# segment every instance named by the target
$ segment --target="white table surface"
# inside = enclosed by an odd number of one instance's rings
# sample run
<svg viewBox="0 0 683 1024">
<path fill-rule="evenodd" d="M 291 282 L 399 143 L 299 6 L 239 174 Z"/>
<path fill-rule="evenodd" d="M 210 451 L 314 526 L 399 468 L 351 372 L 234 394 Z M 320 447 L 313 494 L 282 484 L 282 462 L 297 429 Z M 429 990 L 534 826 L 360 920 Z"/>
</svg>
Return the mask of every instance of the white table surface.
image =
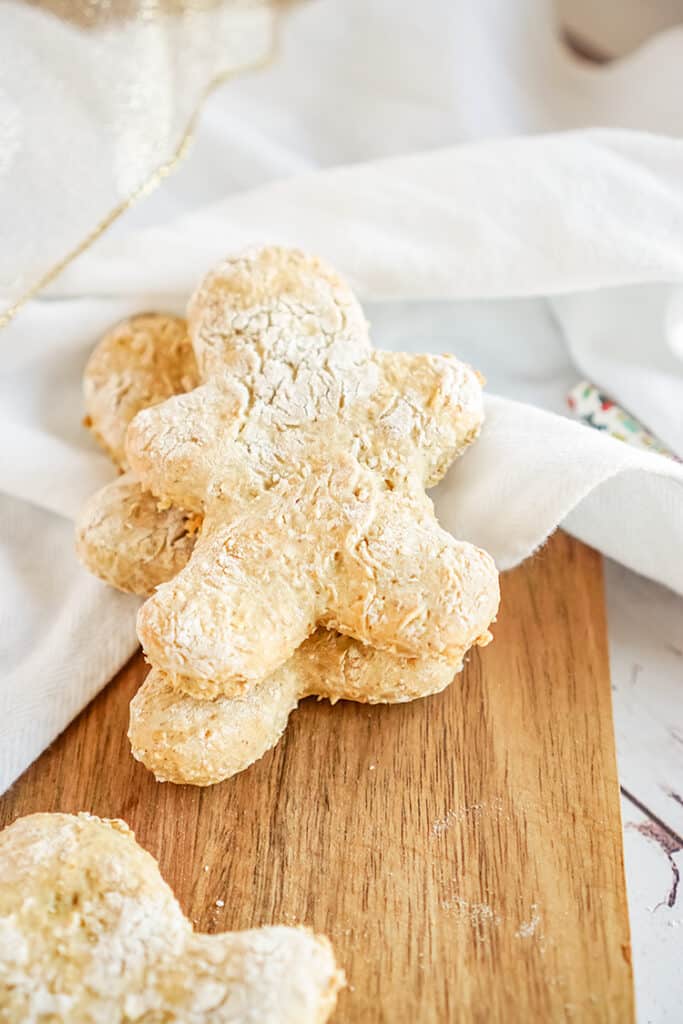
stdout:
<svg viewBox="0 0 683 1024">
<path fill-rule="evenodd" d="M 683 601 L 669 591 L 639 577 L 609 561 L 605 566 L 613 696 L 624 831 L 625 858 L 639 1024 L 678 1024 L 683 1018 L 683 972 L 680 965 L 683 952 L 683 637 Z"/>
</svg>

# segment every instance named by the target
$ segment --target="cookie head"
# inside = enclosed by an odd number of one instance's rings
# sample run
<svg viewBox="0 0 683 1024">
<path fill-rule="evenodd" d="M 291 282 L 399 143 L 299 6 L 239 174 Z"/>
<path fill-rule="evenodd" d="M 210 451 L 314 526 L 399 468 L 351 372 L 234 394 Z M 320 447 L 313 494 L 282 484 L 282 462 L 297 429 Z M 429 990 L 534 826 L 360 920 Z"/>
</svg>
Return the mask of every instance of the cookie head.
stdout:
<svg viewBox="0 0 683 1024">
<path fill-rule="evenodd" d="M 279 386 L 285 378 L 277 378 L 275 373 L 284 374 L 285 367 L 298 368 L 310 363 L 317 367 L 327 359 L 333 364 L 356 360 L 369 352 L 370 346 L 366 321 L 359 303 L 344 280 L 320 260 L 297 250 L 269 247 L 251 249 L 225 261 L 206 277 L 189 302 L 188 322 L 202 378 L 222 373 L 226 368 L 233 373 L 253 373 L 264 360 L 273 364 L 272 385 Z"/>
</svg>

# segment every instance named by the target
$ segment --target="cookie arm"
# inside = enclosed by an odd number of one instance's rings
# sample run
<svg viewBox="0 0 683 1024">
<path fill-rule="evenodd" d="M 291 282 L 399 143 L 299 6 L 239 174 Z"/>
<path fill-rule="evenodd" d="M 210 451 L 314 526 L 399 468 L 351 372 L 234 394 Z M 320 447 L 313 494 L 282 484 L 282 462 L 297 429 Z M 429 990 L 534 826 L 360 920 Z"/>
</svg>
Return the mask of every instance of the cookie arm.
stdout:
<svg viewBox="0 0 683 1024">
<path fill-rule="evenodd" d="M 438 525 L 428 501 L 412 500 L 395 492 L 385 492 L 371 524 L 351 550 L 345 550 L 342 570 L 344 585 L 337 588 L 337 605 L 325 619 L 325 625 L 386 651 L 407 656 L 444 658 L 457 663 L 468 648 L 476 643 L 489 642 L 488 628 L 496 613 L 499 600 L 498 578 L 494 562 L 486 552 L 470 544 L 458 541 Z"/>
<path fill-rule="evenodd" d="M 434 486 L 443 476 L 451 463 L 478 435 L 484 418 L 482 388 L 482 379 L 472 368 L 451 355 L 439 355 L 375 352 L 372 356 L 381 370 L 382 382 L 376 394 L 374 414 L 378 455 L 399 472 L 408 464 L 409 470 L 418 460 L 420 477 L 426 487 Z"/>
<path fill-rule="evenodd" d="M 87 417 L 86 422 L 98 440 L 120 467 L 125 465 L 125 435 L 128 424 L 138 411 L 161 402 L 174 394 L 189 391 L 199 384 L 195 359 L 184 319 L 166 314 L 139 314 L 121 322 L 105 333 L 91 354 L 84 372 L 83 385 Z"/>
<path fill-rule="evenodd" d="M 175 396 L 155 406 L 139 412 L 129 424 L 126 439 L 126 453 L 129 465 L 144 487 L 160 498 L 188 510 L 201 512 L 223 452 L 237 432 L 249 399 L 245 389 L 227 378 L 204 385 L 186 394 Z M 221 424 L 222 429 L 218 432 L 215 424 Z"/>
<path fill-rule="evenodd" d="M 183 961 L 167 965 L 167 970 L 159 976 L 158 987 L 164 997 L 163 1005 L 173 1011 L 172 1020 L 211 1022 L 215 1024 L 232 1024 L 251 1021 L 266 1024 L 325 1024 L 334 1010 L 339 990 L 345 985 L 345 974 L 337 967 L 330 941 L 302 927 L 270 926 L 247 931 L 209 935 L 194 933 L 186 944 Z M 197 1014 L 198 994 L 206 1000 L 206 1012 Z"/>
</svg>

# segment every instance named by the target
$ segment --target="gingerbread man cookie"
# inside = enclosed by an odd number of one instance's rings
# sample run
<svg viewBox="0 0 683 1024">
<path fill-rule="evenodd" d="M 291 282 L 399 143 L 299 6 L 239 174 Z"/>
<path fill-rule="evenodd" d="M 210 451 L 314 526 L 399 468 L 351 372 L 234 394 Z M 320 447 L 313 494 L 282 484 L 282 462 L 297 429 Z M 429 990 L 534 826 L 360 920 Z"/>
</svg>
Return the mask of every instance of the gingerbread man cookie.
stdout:
<svg viewBox="0 0 683 1024">
<path fill-rule="evenodd" d="M 360 306 L 345 283 L 322 263 L 297 251 L 260 248 L 228 261 L 205 279 L 189 306 L 189 328 L 202 386 L 137 413 L 127 431 L 126 454 L 133 473 L 161 500 L 204 515 L 203 526 L 186 567 L 154 593 L 140 611 L 137 628 L 148 659 L 179 688 L 194 696 L 238 695 L 279 668 L 319 625 L 396 655 L 442 659 L 457 664 L 464 650 L 486 637 L 498 603 L 497 575 L 491 557 L 472 545 L 460 542 L 439 527 L 424 488 L 438 482 L 450 462 L 478 432 L 482 417 L 481 388 L 475 373 L 452 357 L 373 352 Z"/>
<path fill-rule="evenodd" d="M 123 822 L 102 820 L 88 815 L 36 814 L 19 819 L 0 834 L 0 1019 L 11 1024 L 36 1024 L 45 1020 L 71 1024 L 155 1022 L 170 1024 L 321 1024 L 329 1018 L 345 978 L 336 965 L 329 941 L 302 928 L 269 927 L 242 932 L 209 935 L 196 933 L 160 874 L 155 860 L 136 843 L 133 834 Z"/>
<path fill-rule="evenodd" d="M 440 659 L 401 657 L 366 646 L 355 640 L 321 628 L 305 641 L 284 666 L 237 696 L 198 700 L 177 690 L 162 671 L 153 668 L 131 703 L 129 737 L 134 756 L 152 770 L 159 781 L 204 785 L 217 783 L 247 768 L 278 742 L 292 710 L 306 696 L 328 697 L 333 703 L 342 698 L 367 703 L 404 702 L 438 692 L 447 686 L 463 665 Z M 127 474 L 93 496 L 85 507 L 79 526 L 79 552 L 94 573 L 120 589 L 145 594 L 183 568 L 194 542 L 194 534 L 186 532 L 186 517 L 173 508 L 159 508 L 159 503 Z"/>
<path fill-rule="evenodd" d="M 414 658 L 392 655 L 322 629 L 307 640 L 288 663 L 264 681 L 233 698 L 221 697 L 210 702 L 193 699 L 176 690 L 163 672 L 152 670 L 132 704 L 129 736 L 135 756 L 153 770 L 160 780 L 209 785 L 244 769 L 278 741 L 291 711 L 303 696 L 313 695 L 375 703 L 408 701 L 443 689 L 461 667 L 465 649 L 456 659 Z M 123 590 L 146 594 L 181 570 L 192 550 L 199 518 L 164 505 L 144 491 L 130 472 L 96 494 L 86 505 L 78 529 L 78 546 L 82 559 L 95 574 Z M 168 318 L 144 316 L 144 344 L 140 343 L 136 317 L 108 332 L 96 348 L 86 370 L 86 393 L 95 435 L 102 438 L 105 424 L 110 438 L 121 439 L 133 414 L 150 400 L 149 365 L 162 370 L 152 400 L 159 401 L 173 393 L 179 379 L 177 347 L 169 345 Z M 120 401 L 121 387 L 113 387 L 102 367 L 109 366 L 117 381 L 125 380 L 126 403 Z"/>
</svg>

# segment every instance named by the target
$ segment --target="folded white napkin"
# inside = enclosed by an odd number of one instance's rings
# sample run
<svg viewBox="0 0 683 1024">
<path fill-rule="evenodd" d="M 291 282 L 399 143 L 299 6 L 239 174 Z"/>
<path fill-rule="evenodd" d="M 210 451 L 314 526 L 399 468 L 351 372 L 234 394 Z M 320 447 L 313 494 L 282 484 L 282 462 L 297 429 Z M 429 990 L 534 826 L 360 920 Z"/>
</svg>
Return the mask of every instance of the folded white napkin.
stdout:
<svg viewBox="0 0 683 1024">
<path fill-rule="evenodd" d="M 0 690 L 0 791 L 8 785 L 133 652 L 135 602 L 90 578 L 75 562 L 71 518 L 86 495 L 114 473 L 81 426 L 80 378 L 85 360 L 100 332 L 120 317 L 152 307 L 180 311 L 201 273 L 224 254 L 254 240 L 296 244 L 320 253 L 350 277 L 368 308 L 376 344 L 382 347 L 453 352 L 474 362 L 489 378 L 488 418 L 481 439 L 450 472 L 435 494 L 440 518 L 457 535 L 484 545 L 505 569 L 531 553 L 558 524 L 636 570 L 683 593 L 683 467 L 659 455 L 642 452 L 558 415 L 579 372 L 612 392 L 671 448 L 683 454 L 683 365 L 680 356 L 683 310 L 678 283 L 683 281 L 683 142 L 637 134 L 591 132 L 476 144 L 293 178 L 234 196 L 159 227 L 106 239 L 65 273 L 48 297 L 29 305 L 4 333 L 0 404 L 3 445 L 0 451 L 0 511 L 5 525 L 0 550 L 0 633 L 3 645 Z"/>
</svg>

